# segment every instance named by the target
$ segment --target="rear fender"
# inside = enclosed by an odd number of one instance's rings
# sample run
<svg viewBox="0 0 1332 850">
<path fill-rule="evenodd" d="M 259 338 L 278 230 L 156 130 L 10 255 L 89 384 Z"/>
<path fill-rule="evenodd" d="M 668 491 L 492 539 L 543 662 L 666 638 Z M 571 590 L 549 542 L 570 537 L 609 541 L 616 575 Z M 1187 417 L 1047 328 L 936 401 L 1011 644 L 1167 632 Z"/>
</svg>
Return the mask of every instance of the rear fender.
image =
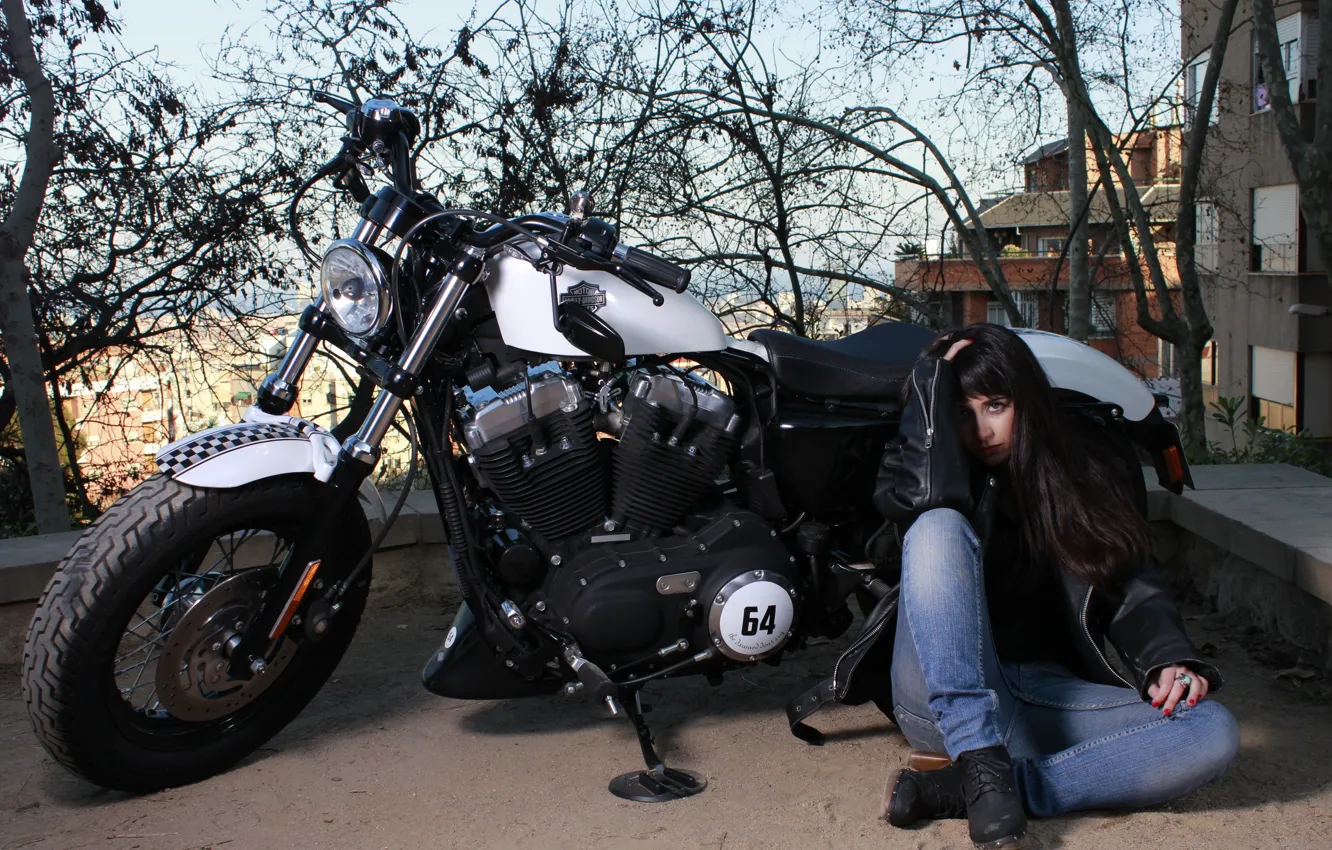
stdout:
<svg viewBox="0 0 1332 850">
<path fill-rule="evenodd" d="M 266 414 L 252 406 L 240 423 L 217 426 L 185 437 L 162 448 L 156 456 L 159 471 L 193 488 L 230 489 L 274 476 L 306 473 L 323 482 L 328 481 L 337 462 L 341 444 L 329 432 L 306 420 L 291 416 Z M 367 477 L 359 487 L 358 500 L 368 521 L 382 523 L 386 517 L 383 503 L 371 479 Z"/>
<path fill-rule="evenodd" d="M 1061 335 L 1027 329 L 1014 329 L 1039 361 L 1054 388 L 1078 392 L 1118 407 L 1127 421 L 1142 422 L 1156 409 L 1156 400 L 1143 381 L 1114 359 L 1086 344 Z"/>
<path fill-rule="evenodd" d="M 1060 335 L 1028 329 L 1014 329 L 1037 358 L 1054 388 L 1088 398 L 1119 409 L 1124 421 L 1124 428 L 1129 437 L 1150 454 L 1160 485 L 1177 494 L 1194 485 L 1177 428 L 1161 416 L 1156 397 L 1139 378 L 1117 361 L 1085 344 Z"/>
</svg>

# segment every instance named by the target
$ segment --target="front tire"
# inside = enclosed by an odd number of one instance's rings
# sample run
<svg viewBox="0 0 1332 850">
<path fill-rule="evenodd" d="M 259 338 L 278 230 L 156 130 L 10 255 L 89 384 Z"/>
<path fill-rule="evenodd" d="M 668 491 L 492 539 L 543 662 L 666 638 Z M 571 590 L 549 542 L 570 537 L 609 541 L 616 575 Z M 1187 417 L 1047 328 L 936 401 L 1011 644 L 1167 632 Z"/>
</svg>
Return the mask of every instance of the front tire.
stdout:
<svg viewBox="0 0 1332 850">
<path fill-rule="evenodd" d="M 167 710 L 157 693 L 158 665 L 174 625 L 194 606 L 208 601 L 207 591 L 235 574 L 273 568 L 296 535 L 315 518 L 317 481 L 307 475 L 280 476 L 225 490 L 197 489 L 161 475 L 150 478 L 110 508 L 81 536 L 47 585 L 30 626 L 24 653 L 23 694 L 36 735 L 62 766 L 100 786 L 131 791 L 149 791 L 198 781 L 226 770 L 277 733 L 303 709 L 335 669 L 354 634 L 368 595 L 369 570 L 346 592 L 328 634 L 320 641 L 287 648 L 271 682 L 230 713 L 196 712 L 204 720 L 182 720 Z M 321 574 L 346 575 L 371 544 L 367 521 L 354 503 L 328 543 Z M 246 566 L 245 558 L 271 541 L 270 563 Z"/>
</svg>

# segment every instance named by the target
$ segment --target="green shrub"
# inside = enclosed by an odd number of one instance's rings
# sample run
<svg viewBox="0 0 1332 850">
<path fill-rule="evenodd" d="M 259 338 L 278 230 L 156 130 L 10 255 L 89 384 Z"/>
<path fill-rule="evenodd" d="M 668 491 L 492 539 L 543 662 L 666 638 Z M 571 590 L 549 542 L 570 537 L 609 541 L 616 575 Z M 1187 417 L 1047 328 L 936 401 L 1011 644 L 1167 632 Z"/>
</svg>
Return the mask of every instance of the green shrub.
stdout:
<svg viewBox="0 0 1332 850">
<path fill-rule="evenodd" d="M 1210 419 L 1222 425 L 1229 433 L 1229 447 L 1222 441 L 1209 441 L 1205 447 L 1194 447 L 1187 453 L 1190 464 L 1286 463 L 1332 478 L 1332 454 L 1326 441 L 1317 440 L 1304 431 L 1272 429 L 1266 426 L 1264 417 L 1253 418 L 1246 415 L 1247 400 L 1244 396 L 1230 397 L 1223 396 L 1210 404 Z"/>
</svg>

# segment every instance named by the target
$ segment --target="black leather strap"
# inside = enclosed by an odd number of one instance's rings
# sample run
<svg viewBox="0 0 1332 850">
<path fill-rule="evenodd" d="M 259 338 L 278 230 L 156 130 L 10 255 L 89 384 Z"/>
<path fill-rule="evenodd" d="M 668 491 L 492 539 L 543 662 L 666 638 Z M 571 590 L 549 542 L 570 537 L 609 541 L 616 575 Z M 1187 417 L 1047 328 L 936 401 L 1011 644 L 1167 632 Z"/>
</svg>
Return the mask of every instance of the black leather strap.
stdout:
<svg viewBox="0 0 1332 850">
<path fill-rule="evenodd" d="M 824 744 L 824 736 L 816 729 L 803 722 L 817 712 L 827 703 L 835 699 L 833 677 L 828 677 L 787 704 L 786 713 L 792 734 L 811 745 L 820 746 Z"/>
<path fill-rule="evenodd" d="M 867 590 L 880 600 L 863 622 L 860 633 L 839 658 L 833 675 L 798 696 L 786 705 L 786 714 L 792 735 L 812 745 L 820 746 L 825 742 L 822 733 L 807 724 L 808 719 L 831 701 L 839 701 L 849 705 L 858 705 L 873 699 L 884 705 L 891 702 L 889 672 L 891 668 L 893 635 L 898 597 L 898 587 L 877 579 L 867 584 Z M 869 677 L 856 675 L 867 657 L 871 659 Z"/>
</svg>

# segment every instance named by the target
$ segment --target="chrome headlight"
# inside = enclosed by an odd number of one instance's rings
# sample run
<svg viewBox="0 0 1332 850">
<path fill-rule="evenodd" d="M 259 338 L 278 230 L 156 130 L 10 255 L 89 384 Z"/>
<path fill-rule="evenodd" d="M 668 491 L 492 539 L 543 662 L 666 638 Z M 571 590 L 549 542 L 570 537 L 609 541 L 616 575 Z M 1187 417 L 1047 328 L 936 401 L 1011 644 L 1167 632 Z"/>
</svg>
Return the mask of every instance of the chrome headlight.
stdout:
<svg viewBox="0 0 1332 850">
<path fill-rule="evenodd" d="M 369 336 L 382 328 L 389 316 L 392 305 L 384 267 L 371 248 L 351 238 L 334 241 L 324 256 L 321 268 L 321 288 L 325 304 L 337 324 L 349 334 L 360 337 Z"/>
</svg>

